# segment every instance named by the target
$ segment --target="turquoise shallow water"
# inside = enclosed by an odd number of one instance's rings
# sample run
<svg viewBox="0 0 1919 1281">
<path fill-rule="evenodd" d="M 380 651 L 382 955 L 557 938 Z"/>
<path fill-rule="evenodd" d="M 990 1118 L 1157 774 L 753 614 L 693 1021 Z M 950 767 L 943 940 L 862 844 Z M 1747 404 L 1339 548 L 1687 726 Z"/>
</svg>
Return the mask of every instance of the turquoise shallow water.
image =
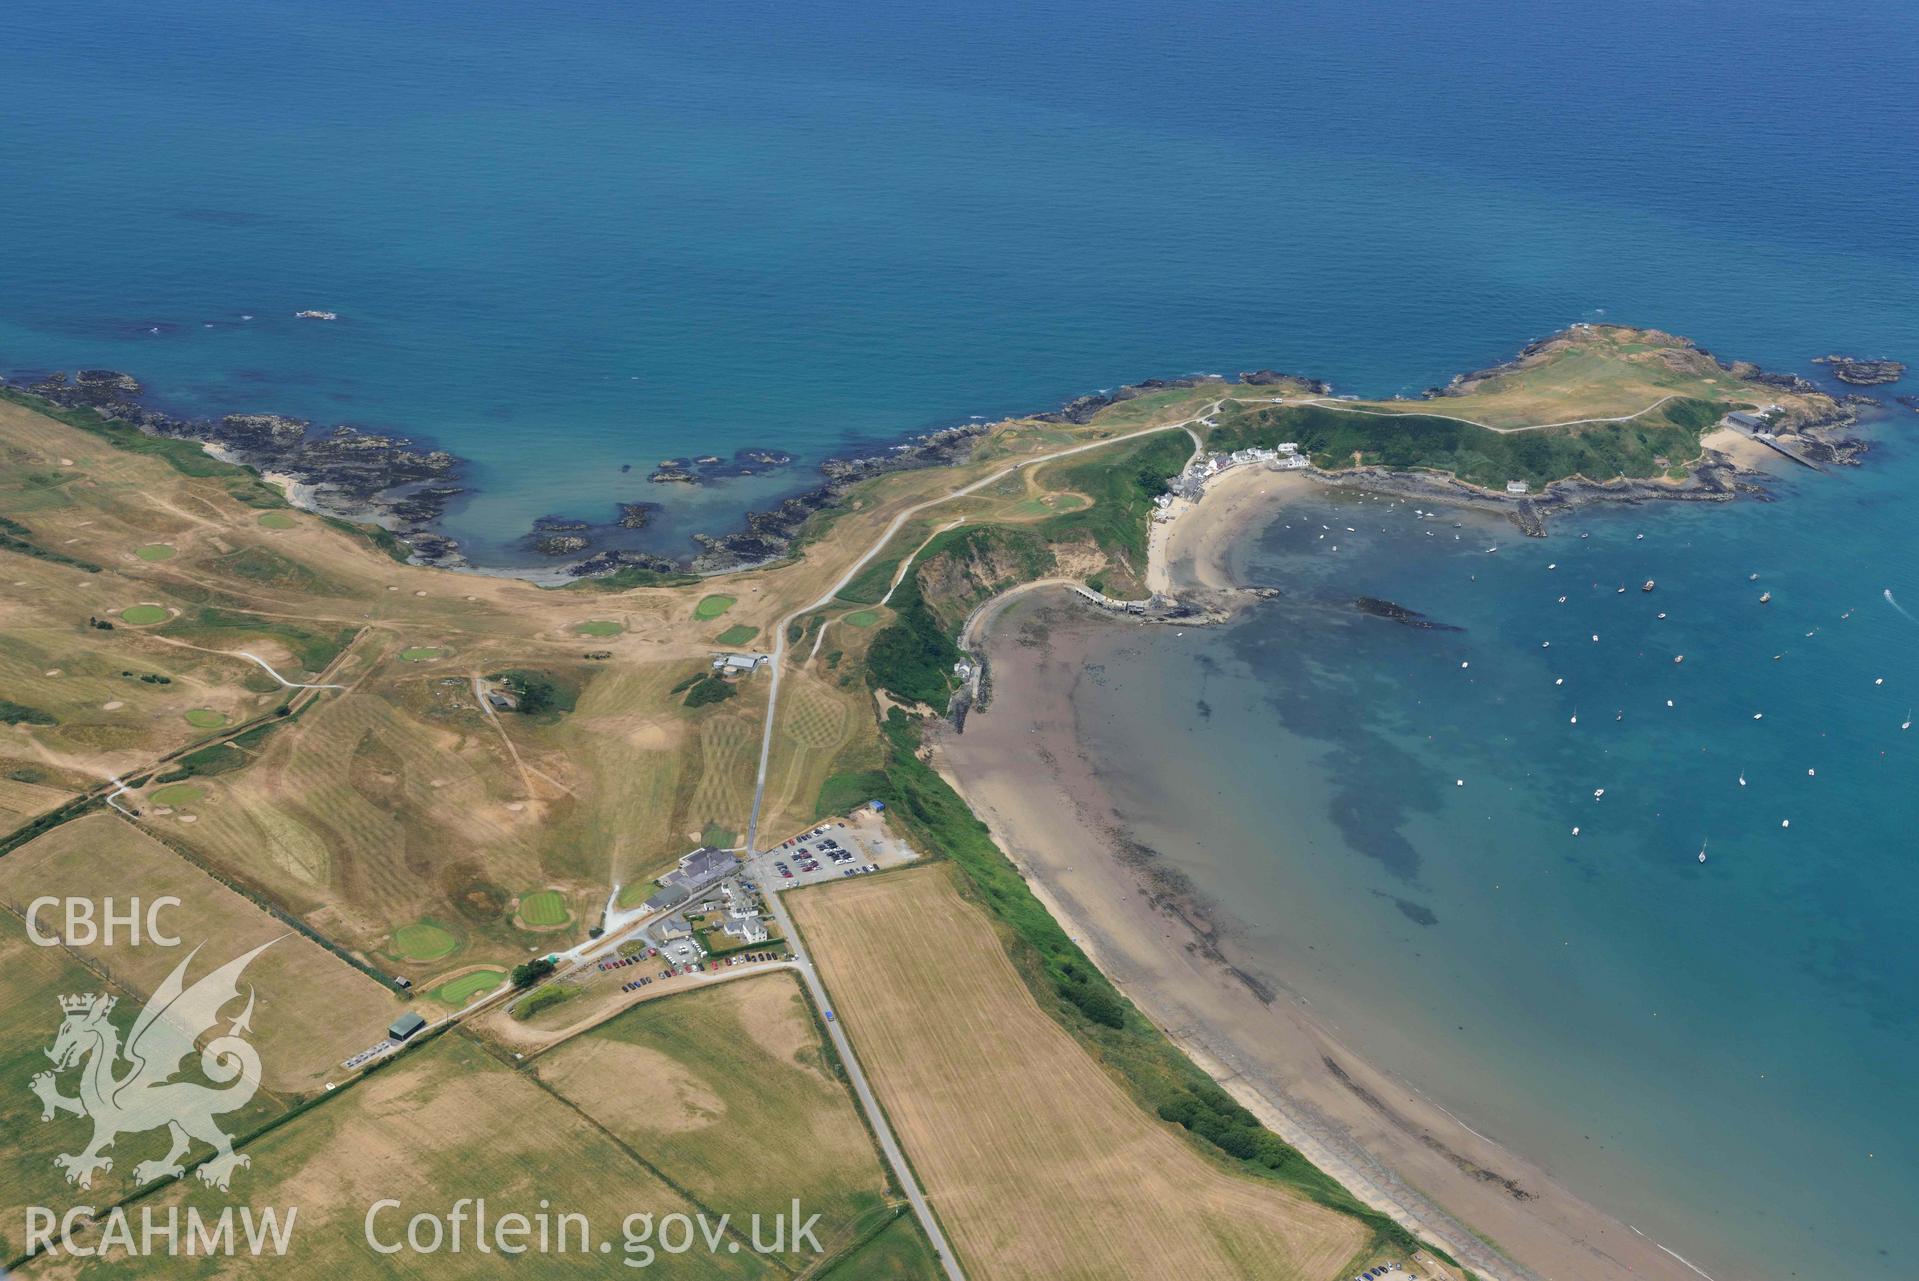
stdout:
<svg viewBox="0 0 1919 1281">
<path fill-rule="evenodd" d="M 1919 471 L 1909 427 L 1894 421 L 1864 470 L 1780 478 L 1784 502 L 1598 511 L 1533 542 L 1502 523 L 1417 519 L 1407 505 L 1339 497 L 1297 507 L 1240 550 L 1240 575 L 1289 593 L 1227 629 L 1120 633 L 1101 654 L 1106 681 L 1081 687 L 1093 746 L 1147 837 L 1239 918 L 1251 957 L 1292 984 L 1358 1044 L 1485 1133 L 1511 1144 L 1718 1276 L 1829 1277 L 1872 1267 L 1903 1276 L 1898 1226 L 1919 1201 L 1919 1028 L 1912 1005 L 1919 738 L 1919 623 L 1886 601 L 1919 602 L 1908 498 Z M 1358 593 L 1394 599 L 1462 632 L 1423 631 L 1357 616 L 1348 603 Z"/>
<path fill-rule="evenodd" d="M 840 4 L 433 6 L 18 1 L 8 7 L 0 97 L 0 370 L 113 366 L 141 374 L 163 403 L 191 411 L 270 410 L 410 432 L 468 457 L 475 494 L 450 520 L 476 560 L 520 563 L 527 524 L 546 512 L 609 520 L 616 501 L 668 500 L 667 516 L 635 541 L 671 550 L 805 480 L 821 455 L 969 415 L 1028 410 L 1132 378 L 1267 366 L 1310 371 L 1364 393 L 1414 392 L 1579 318 L 1656 324 L 1783 369 L 1828 350 L 1919 356 L 1919 227 L 1907 149 L 1919 130 L 1919 8 L 1868 0 L 1833 16 L 1783 1 L 1545 6 L 984 1 L 961 8 Z M 1255 942 L 1383 1058 L 1686 1252 L 1758 1275 L 1832 1276 L 1840 1266 L 1900 1269 L 1888 1228 L 1919 1202 L 1911 1082 L 1915 801 L 1904 707 L 1919 702 L 1910 625 L 1877 596 L 1890 586 L 1915 608 L 1909 430 L 1894 424 L 1864 471 L 1785 483 L 1787 503 L 1592 516 L 1591 537 L 1482 553 L 1371 514 L 1335 556 L 1277 529 L 1246 566 L 1299 596 L 1187 651 L 1161 637 L 1107 714 L 1180 716 L 1192 750 L 1139 781 L 1163 817 L 1197 794 L 1215 800 L 1184 857 L 1203 884 L 1242 903 Z M 665 496 L 620 465 L 769 444 L 802 456 L 787 474 Z M 1468 629 L 1415 634 L 1308 606 L 1341 575 Z M 1296 842 L 1259 840 L 1276 793 Z M 308 306 L 339 311 L 335 325 L 293 321 Z M 1757 613 L 1750 571 L 1778 595 Z M 1610 591 L 1653 575 L 1654 596 Z"/>
<path fill-rule="evenodd" d="M 1736 22 L 1713 6 L 1639 1 L 1573 11 L 1446 3 L 1410 7 L 991 0 L 961 9 L 846 4 L 512 5 L 490 0 L 449 9 L 342 0 L 319 8 L 206 0 L 169 4 L 9 5 L 0 115 L 9 197 L 0 204 L 0 369 L 124 367 L 180 409 L 278 411 L 416 433 L 471 458 L 475 495 L 451 520 L 476 560 L 524 560 L 527 523 L 550 511 L 610 521 L 616 501 L 663 498 L 640 474 L 663 457 L 779 444 L 806 460 L 785 475 L 666 496 L 673 510 L 638 540 L 673 550 L 806 477 L 822 454 L 971 415 L 1030 410 L 1130 378 L 1267 365 L 1308 370 L 1364 392 L 1413 391 L 1508 355 L 1528 338 L 1597 314 L 1678 329 L 1716 348 L 1791 367 L 1828 348 L 1919 352 L 1919 233 L 1896 141 L 1914 136 L 1919 17 L 1894 0 L 1852 6 L 1844 29 L 1783 0 L 1744 5 Z M 339 311 L 335 325 L 292 320 L 304 307 Z"/>
</svg>

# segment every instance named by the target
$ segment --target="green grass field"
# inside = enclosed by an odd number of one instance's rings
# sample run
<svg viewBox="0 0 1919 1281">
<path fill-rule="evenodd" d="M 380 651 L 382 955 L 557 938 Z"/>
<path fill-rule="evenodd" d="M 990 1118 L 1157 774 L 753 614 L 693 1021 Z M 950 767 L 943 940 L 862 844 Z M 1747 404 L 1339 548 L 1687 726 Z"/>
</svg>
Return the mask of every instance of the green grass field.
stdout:
<svg viewBox="0 0 1919 1281">
<path fill-rule="evenodd" d="M 297 522 L 289 513 L 274 511 L 263 513 L 258 519 L 258 524 L 269 529 L 282 530 L 297 528 Z"/>
<path fill-rule="evenodd" d="M 205 788 L 194 784 L 181 782 L 168 785 L 158 789 L 151 794 L 151 800 L 157 804 L 175 807 L 191 804 L 203 798 L 207 792 Z"/>
<path fill-rule="evenodd" d="M 398 927 L 393 931 L 390 949 L 393 954 L 401 959 L 420 962 L 436 960 L 453 953 L 460 946 L 454 935 L 442 926 L 429 921 L 420 921 Z"/>
<path fill-rule="evenodd" d="M 519 915 L 526 924 L 538 928 L 554 927 L 564 924 L 570 916 L 565 898 L 560 892 L 552 890 L 540 890 L 525 896 L 521 899 Z"/>
<path fill-rule="evenodd" d="M 119 616 L 126 623 L 137 626 L 147 626 L 164 622 L 169 618 L 168 610 L 161 606 L 152 604 L 139 604 L 122 610 Z"/>
<path fill-rule="evenodd" d="M 699 601 L 694 610 L 694 617 L 698 620 L 705 621 L 717 618 L 737 603 L 737 598 L 731 595 L 713 594 L 705 597 Z"/>
<path fill-rule="evenodd" d="M 206 729 L 219 728 L 229 723 L 226 714 L 208 708 L 195 708 L 184 712 L 184 719 L 193 727 Z"/>
<path fill-rule="evenodd" d="M 156 562 L 171 559 L 176 553 L 177 549 L 167 544 L 157 543 L 139 547 L 135 551 L 135 555 L 143 561 Z"/>
<path fill-rule="evenodd" d="M 716 637 L 716 643 L 728 646 L 743 645 L 759 634 L 758 628 L 742 624 L 737 624 L 728 628 Z"/>
<path fill-rule="evenodd" d="M 481 969 L 452 979 L 431 991 L 430 996 L 449 1005 L 462 1007 L 479 994 L 492 991 L 506 978 L 505 972 L 497 969 Z"/>
<path fill-rule="evenodd" d="M 940 1268 L 910 1212 L 903 1212 L 872 1236 L 855 1246 L 819 1275 L 821 1281 L 933 1281 L 941 1275 Z"/>
<path fill-rule="evenodd" d="M 620 623 L 610 620 L 590 620 L 579 624 L 573 629 L 577 634 L 594 637 L 611 637 L 621 634 L 624 629 Z"/>
<path fill-rule="evenodd" d="M 877 610 L 871 609 L 863 609 L 847 614 L 842 620 L 849 625 L 862 628 L 869 627 L 878 622 L 881 616 Z"/>
<path fill-rule="evenodd" d="M 421 662 L 434 660 L 443 656 L 446 652 L 444 648 L 429 646 L 414 646 L 401 650 L 400 657 L 403 661 L 412 662 Z"/>
</svg>

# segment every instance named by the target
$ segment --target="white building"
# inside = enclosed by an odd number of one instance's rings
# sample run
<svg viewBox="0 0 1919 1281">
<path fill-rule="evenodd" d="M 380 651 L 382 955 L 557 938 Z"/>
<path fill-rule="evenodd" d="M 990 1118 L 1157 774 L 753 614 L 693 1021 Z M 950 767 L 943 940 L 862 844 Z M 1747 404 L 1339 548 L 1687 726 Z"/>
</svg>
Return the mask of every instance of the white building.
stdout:
<svg viewBox="0 0 1919 1281">
<path fill-rule="evenodd" d="M 733 653 L 716 655 L 712 664 L 714 669 L 728 675 L 749 674 L 761 665 L 770 661 L 770 655 L 764 654 Z"/>
<path fill-rule="evenodd" d="M 768 940 L 769 934 L 762 919 L 757 912 L 735 908 L 728 911 L 728 918 L 722 927 L 724 933 L 738 938 L 746 944 L 764 943 Z"/>
<path fill-rule="evenodd" d="M 1277 452 L 1282 455 L 1291 456 L 1297 454 L 1299 446 L 1294 442 L 1284 442 L 1277 445 Z"/>
<path fill-rule="evenodd" d="M 1529 491 L 1529 483 L 1522 480 L 1511 480 L 1506 483 L 1505 489 L 1507 494 L 1518 496 L 1526 495 Z"/>
</svg>

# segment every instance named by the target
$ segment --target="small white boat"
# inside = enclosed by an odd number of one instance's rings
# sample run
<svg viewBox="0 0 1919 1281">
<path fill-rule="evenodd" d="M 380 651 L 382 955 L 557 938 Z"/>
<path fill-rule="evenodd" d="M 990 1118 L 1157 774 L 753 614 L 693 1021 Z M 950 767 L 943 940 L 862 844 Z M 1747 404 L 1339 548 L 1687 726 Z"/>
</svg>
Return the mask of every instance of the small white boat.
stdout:
<svg viewBox="0 0 1919 1281">
<path fill-rule="evenodd" d="M 1702 846 L 1697 857 L 1699 863 L 1704 864 L 1707 860 L 1707 843 L 1702 840 Z"/>
<path fill-rule="evenodd" d="M 1760 604 L 1770 604 L 1771 596 L 1770 592 L 1764 592 L 1760 598 Z"/>
<path fill-rule="evenodd" d="M 300 311 L 295 313 L 295 318 L 329 321 L 338 320 L 338 314 L 334 312 L 314 309 Z"/>
<path fill-rule="evenodd" d="M 1576 708 L 1570 719 L 1569 724 L 1577 725 L 1578 721 L 1578 716 Z"/>
<path fill-rule="evenodd" d="M 1599 788 L 1594 791 L 1593 795 L 1595 800 L 1602 798 L 1605 793 L 1605 788 Z"/>
</svg>

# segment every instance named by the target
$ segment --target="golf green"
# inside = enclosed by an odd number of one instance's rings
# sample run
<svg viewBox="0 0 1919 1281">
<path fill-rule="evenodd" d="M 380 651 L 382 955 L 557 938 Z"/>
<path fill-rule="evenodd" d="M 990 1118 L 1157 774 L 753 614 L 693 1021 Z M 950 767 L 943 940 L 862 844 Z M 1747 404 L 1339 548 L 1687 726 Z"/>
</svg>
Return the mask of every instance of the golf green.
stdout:
<svg viewBox="0 0 1919 1281">
<path fill-rule="evenodd" d="M 166 621 L 169 615 L 165 608 L 154 604 L 139 604 L 120 611 L 120 619 L 129 624 L 139 626 L 152 625 Z"/>
<path fill-rule="evenodd" d="M 140 560 L 152 562 L 162 561 L 172 558 L 176 553 L 176 548 L 166 544 L 149 544 L 136 549 L 135 554 Z"/>
<path fill-rule="evenodd" d="M 850 625 L 863 628 L 869 627 L 878 621 L 880 616 L 877 610 L 868 609 L 856 611 L 845 616 L 843 621 Z"/>
<path fill-rule="evenodd" d="M 618 635 L 624 630 L 620 623 L 610 620 L 591 620 L 579 624 L 574 628 L 575 632 L 581 635 L 597 637 L 609 637 Z"/>
<path fill-rule="evenodd" d="M 443 927 L 428 921 L 421 921 L 401 926 L 393 932 L 390 951 L 400 958 L 413 961 L 431 961 L 446 956 L 457 949 L 458 943 L 454 936 Z"/>
<path fill-rule="evenodd" d="M 737 598 L 731 595 L 715 594 L 704 597 L 696 606 L 694 613 L 695 619 L 703 621 L 710 620 L 718 617 L 737 603 Z"/>
<path fill-rule="evenodd" d="M 151 794 L 151 800 L 158 804 L 174 807 L 184 806 L 202 799 L 205 794 L 205 788 L 185 782 L 172 784 L 159 788 Z"/>
<path fill-rule="evenodd" d="M 297 522 L 292 516 L 284 512 L 274 511 L 265 513 L 259 517 L 258 522 L 261 526 L 271 529 L 280 530 L 291 529 L 297 527 Z"/>
<path fill-rule="evenodd" d="M 737 624 L 723 631 L 715 640 L 721 645 L 734 646 L 741 645 L 757 636 L 760 629 L 742 624 Z"/>
<path fill-rule="evenodd" d="M 542 890 L 523 896 L 518 913 L 525 924 L 536 927 L 549 927 L 561 925 L 567 920 L 569 915 L 565 898 L 561 893 L 551 890 Z"/>
<path fill-rule="evenodd" d="M 444 648 L 427 646 L 415 646 L 402 650 L 400 656 L 402 660 L 412 662 L 429 661 L 441 657 L 445 652 Z"/>
<path fill-rule="evenodd" d="M 430 993 L 433 998 L 453 1006 L 463 1006 L 480 994 L 494 990 L 506 977 L 503 971 L 492 969 L 482 969 L 455 978 L 441 985 Z"/>
<path fill-rule="evenodd" d="M 228 719 L 223 713 L 207 708 L 195 708 L 184 712 L 184 719 L 191 725 L 197 728 L 218 728 L 228 724 Z"/>
</svg>

